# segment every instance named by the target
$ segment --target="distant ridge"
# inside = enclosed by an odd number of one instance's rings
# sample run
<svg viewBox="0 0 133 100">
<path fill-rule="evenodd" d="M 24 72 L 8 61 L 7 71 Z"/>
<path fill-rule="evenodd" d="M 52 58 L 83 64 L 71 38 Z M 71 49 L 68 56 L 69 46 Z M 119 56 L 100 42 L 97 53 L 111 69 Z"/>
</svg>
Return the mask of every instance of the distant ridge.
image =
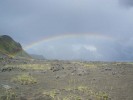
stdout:
<svg viewBox="0 0 133 100">
<path fill-rule="evenodd" d="M 23 57 L 30 58 L 29 54 L 24 51 L 20 43 L 17 42 L 10 37 L 11 36 L 6 35 L 2 35 L 1 37 L 0 35 L 0 56 L 4 56 L 2 55 L 6 56 L 19 57 Z"/>
<path fill-rule="evenodd" d="M 45 59 L 43 55 L 31 54 L 29 55 L 34 59 L 41 60 L 45 60 Z"/>
</svg>

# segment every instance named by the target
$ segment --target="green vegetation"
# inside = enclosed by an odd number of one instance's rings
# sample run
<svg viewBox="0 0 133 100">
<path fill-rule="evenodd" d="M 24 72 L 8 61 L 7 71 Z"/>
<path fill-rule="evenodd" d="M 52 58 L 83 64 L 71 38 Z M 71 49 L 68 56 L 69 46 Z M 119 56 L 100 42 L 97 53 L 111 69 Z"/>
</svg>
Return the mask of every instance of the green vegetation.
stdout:
<svg viewBox="0 0 133 100">
<path fill-rule="evenodd" d="M 84 67 L 92 68 L 96 68 L 97 66 L 93 64 L 83 64 Z"/>
<path fill-rule="evenodd" d="M 19 68 L 29 69 L 32 70 L 43 70 L 50 69 L 50 66 L 47 64 L 21 64 L 23 65 L 18 65 Z"/>
<path fill-rule="evenodd" d="M 12 57 L 13 56 L 29 57 L 28 58 L 30 57 L 22 48 L 21 44 L 16 42 L 16 41 L 13 40 L 10 36 L 4 35 L 2 36 L 0 36 L 0 55 L 4 55 Z"/>
<path fill-rule="evenodd" d="M 0 36 L 0 50 L 4 52 L 5 53 L 9 54 L 13 54 L 21 50 L 22 50 L 22 48 L 20 44 L 16 42 L 10 37 L 6 35 L 2 35 L 4 36 Z"/>
<path fill-rule="evenodd" d="M 3 90 L 2 94 L 0 96 L 0 100 L 18 100 L 16 99 L 17 97 L 17 96 L 15 92 L 16 91 L 14 91 L 11 89 L 7 90 Z"/>
<path fill-rule="evenodd" d="M 97 100 L 110 100 L 109 97 L 109 95 L 107 93 L 99 91 L 95 91 L 92 89 L 86 86 L 82 85 L 76 87 L 75 88 L 73 87 L 69 88 L 71 87 L 68 88 L 68 87 L 64 89 L 56 90 L 54 89 L 49 91 L 45 91 L 44 90 L 43 95 L 51 97 L 53 100 L 90 100 L 88 99 Z"/>
<path fill-rule="evenodd" d="M 80 96 L 74 95 L 69 95 L 65 97 L 64 96 L 63 100 L 83 100 Z"/>
<path fill-rule="evenodd" d="M 7 65 L 3 68 L 9 68 L 16 69 L 14 68 L 18 69 L 29 70 L 46 70 L 50 69 L 50 65 L 48 64 L 21 64 L 14 66 L 16 65 L 12 65 L 10 64 L 11 65 Z"/>
<path fill-rule="evenodd" d="M 45 91 L 44 90 L 43 95 L 46 95 L 52 97 L 54 100 L 56 98 L 57 94 L 58 94 L 56 90 L 52 90 L 47 92 Z"/>
<path fill-rule="evenodd" d="M 96 98 L 99 100 L 109 100 L 109 95 L 108 97 L 107 93 L 103 92 L 99 92 L 97 93 L 96 94 Z"/>
<path fill-rule="evenodd" d="M 19 75 L 11 79 L 12 82 L 19 83 L 23 85 L 27 85 L 37 83 L 37 80 L 30 75 L 26 74 L 21 74 L 23 75 Z"/>
</svg>

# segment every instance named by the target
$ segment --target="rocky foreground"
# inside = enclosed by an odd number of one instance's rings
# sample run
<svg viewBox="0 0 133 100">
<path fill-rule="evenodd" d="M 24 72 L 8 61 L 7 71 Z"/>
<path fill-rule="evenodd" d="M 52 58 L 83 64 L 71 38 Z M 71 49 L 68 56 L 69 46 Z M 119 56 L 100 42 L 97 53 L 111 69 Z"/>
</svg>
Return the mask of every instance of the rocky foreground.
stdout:
<svg viewBox="0 0 133 100">
<path fill-rule="evenodd" d="M 38 60 L 12 59 L 2 60 L 1 58 L 0 63 L 0 100 L 133 100 L 133 63 L 125 62 L 91 62 L 71 61 L 60 61 L 56 60 L 52 61 L 46 60 Z"/>
</svg>

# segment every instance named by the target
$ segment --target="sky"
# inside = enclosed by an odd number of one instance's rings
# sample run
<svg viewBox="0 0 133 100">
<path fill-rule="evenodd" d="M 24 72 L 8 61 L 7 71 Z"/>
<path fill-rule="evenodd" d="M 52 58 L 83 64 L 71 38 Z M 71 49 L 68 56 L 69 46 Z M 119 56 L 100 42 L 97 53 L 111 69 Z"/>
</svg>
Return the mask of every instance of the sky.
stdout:
<svg viewBox="0 0 133 100">
<path fill-rule="evenodd" d="M 26 51 L 31 54 L 35 54 L 42 55 L 46 58 L 49 59 L 74 60 L 100 61 L 133 61 L 133 27 L 132 29 L 133 23 L 133 0 L 0 0 L 0 35 L 8 35 L 21 44 Z"/>
</svg>

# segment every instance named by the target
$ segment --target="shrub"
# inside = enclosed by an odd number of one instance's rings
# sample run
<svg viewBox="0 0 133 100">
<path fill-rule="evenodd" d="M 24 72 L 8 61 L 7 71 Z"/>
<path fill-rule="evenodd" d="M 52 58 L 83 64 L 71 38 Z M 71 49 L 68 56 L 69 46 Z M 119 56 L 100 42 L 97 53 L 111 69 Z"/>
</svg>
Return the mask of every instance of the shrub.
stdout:
<svg viewBox="0 0 133 100">
<path fill-rule="evenodd" d="M 12 90 L 6 90 L 2 92 L 4 93 L 0 96 L 0 100 L 16 100 L 16 96 L 17 97 L 15 92 Z"/>
<path fill-rule="evenodd" d="M 30 75 L 26 74 L 21 74 L 23 75 L 19 75 L 11 80 L 14 82 L 15 82 L 19 83 L 23 85 L 27 85 L 37 83 L 37 80 Z"/>
</svg>

